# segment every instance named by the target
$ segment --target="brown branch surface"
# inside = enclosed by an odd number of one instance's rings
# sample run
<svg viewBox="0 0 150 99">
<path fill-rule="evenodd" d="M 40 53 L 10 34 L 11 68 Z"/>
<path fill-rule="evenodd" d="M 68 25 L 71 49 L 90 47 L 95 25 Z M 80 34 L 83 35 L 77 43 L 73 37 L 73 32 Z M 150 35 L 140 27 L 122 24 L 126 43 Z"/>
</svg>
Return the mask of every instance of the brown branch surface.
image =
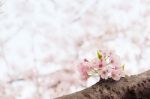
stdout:
<svg viewBox="0 0 150 99">
<path fill-rule="evenodd" d="M 124 78 L 120 78 L 122 79 L 119 81 L 114 81 L 110 79 L 108 80 L 100 80 L 99 82 L 92 86 L 88 88 L 78 92 L 68 95 L 66 95 L 61 97 L 55 98 L 58 99 L 150 99 L 150 70 L 141 74 L 130 76 L 130 77 L 128 76 Z"/>
</svg>

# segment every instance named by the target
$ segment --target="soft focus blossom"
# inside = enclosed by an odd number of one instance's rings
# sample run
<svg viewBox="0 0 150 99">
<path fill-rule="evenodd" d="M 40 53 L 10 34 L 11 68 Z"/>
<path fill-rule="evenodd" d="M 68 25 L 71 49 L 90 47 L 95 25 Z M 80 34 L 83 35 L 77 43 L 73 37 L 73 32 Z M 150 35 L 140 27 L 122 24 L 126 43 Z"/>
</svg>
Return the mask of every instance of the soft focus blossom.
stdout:
<svg viewBox="0 0 150 99">
<path fill-rule="evenodd" d="M 82 78 L 83 80 L 87 80 L 88 78 L 88 72 L 90 71 L 91 67 L 91 65 L 88 60 L 84 59 L 84 60 L 81 64 L 80 62 L 79 68 L 80 74 L 81 72 Z"/>
<path fill-rule="evenodd" d="M 94 59 L 90 61 L 86 59 L 84 59 L 84 60 L 81 64 L 80 62 L 79 68 L 79 72 L 80 70 L 81 77 L 83 80 L 87 80 L 90 76 L 98 76 L 102 79 L 106 79 L 111 78 L 114 80 L 119 80 L 122 76 L 123 78 L 125 74 L 124 73 L 124 65 L 121 64 L 121 62 L 120 57 L 115 54 L 115 53 L 111 51 L 107 51 L 101 52 L 103 51 L 98 51 L 97 54 L 97 58 L 94 58 Z"/>
</svg>

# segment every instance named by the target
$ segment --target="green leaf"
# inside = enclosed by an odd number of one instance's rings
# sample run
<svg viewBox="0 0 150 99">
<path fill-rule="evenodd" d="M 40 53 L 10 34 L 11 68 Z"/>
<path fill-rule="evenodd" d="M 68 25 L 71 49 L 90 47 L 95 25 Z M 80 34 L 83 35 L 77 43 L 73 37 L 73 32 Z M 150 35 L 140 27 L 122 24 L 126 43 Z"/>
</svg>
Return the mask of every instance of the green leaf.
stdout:
<svg viewBox="0 0 150 99">
<path fill-rule="evenodd" d="M 125 64 L 121 65 L 122 69 L 123 71 L 125 68 Z"/>
<path fill-rule="evenodd" d="M 97 52 L 98 59 L 102 60 L 102 53 L 100 50 L 98 51 Z"/>
</svg>

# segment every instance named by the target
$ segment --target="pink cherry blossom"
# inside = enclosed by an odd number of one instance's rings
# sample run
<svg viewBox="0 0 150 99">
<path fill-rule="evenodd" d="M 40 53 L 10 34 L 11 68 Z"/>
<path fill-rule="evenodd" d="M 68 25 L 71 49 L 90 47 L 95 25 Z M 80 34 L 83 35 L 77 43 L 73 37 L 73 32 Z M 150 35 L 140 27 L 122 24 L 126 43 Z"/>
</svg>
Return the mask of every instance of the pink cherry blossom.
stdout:
<svg viewBox="0 0 150 99">
<path fill-rule="evenodd" d="M 118 65 L 122 64 L 120 63 L 121 61 L 119 56 L 113 53 L 113 54 L 110 55 L 110 63 L 117 65 Z"/>
<path fill-rule="evenodd" d="M 98 67 L 101 68 L 105 66 L 106 66 L 106 61 L 103 59 L 99 61 L 99 63 Z"/>
<path fill-rule="evenodd" d="M 106 69 L 105 67 L 101 69 L 99 73 L 100 73 L 100 77 L 103 79 L 108 79 L 109 75 L 109 70 L 108 72 L 107 67 Z"/>
<path fill-rule="evenodd" d="M 115 80 L 120 80 L 121 76 L 121 74 L 120 70 L 116 69 L 118 70 L 114 69 L 112 71 L 112 79 Z"/>
<path fill-rule="evenodd" d="M 94 58 L 91 62 L 92 66 L 96 68 L 101 68 L 105 66 L 106 66 L 106 61 L 105 63 L 104 59 L 100 60 L 98 58 Z"/>
<path fill-rule="evenodd" d="M 87 80 L 88 76 L 88 72 L 89 72 L 91 68 L 91 64 L 87 61 L 89 60 L 84 60 L 81 64 L 80 62 L 79 68 L 79 72 L 80 70 L 81 77 L 83 80 Z"/>
<path fill-rule="evenodd" d="M 97 52 L 97 56 L 99 57 L 92 59 L 94 60 L 88 61 L 90 60 L 84 59 L 85 60 L 81 63 L 80 63 L 79 67 L 79 71 L 81 75 L 81 77 L 83 80 L 87 80 L 90 76 L 94 76 L 96 75 L 100 77 L 101 79 L 105 79 L 112 78 L 114 80 L 119 80 L 120 78 L 125 76 L 124 69 L 124 65 L 121 64 L 121 62 L 120 57 L 113 52 L 111 51 L 106 51 L 102 52 L 101 50 Z"/>
</svg>

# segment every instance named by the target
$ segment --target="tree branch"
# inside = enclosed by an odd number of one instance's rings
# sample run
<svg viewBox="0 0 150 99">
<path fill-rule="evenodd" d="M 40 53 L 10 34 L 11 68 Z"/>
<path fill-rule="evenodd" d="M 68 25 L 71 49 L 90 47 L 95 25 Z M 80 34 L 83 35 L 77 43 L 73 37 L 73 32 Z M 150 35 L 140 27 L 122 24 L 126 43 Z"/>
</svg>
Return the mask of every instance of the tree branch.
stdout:
<svg viewBox="0 0 150 99">
<path fill-rule="evenodd" d="M 68 95 L 66 95 L 61 97 L 55 98 L 58 99 L 150 99 L 150 70 L 141 74 L 130 76 L 130 77 L 128 76 L 124 78 L 120 78 L 122 79 L 119 81 L 114 81 L 110 79 L 108 80 L 100 80 L 99 82 L 92 86 L 88 88 L 78 92 Z"/>
</svg>

